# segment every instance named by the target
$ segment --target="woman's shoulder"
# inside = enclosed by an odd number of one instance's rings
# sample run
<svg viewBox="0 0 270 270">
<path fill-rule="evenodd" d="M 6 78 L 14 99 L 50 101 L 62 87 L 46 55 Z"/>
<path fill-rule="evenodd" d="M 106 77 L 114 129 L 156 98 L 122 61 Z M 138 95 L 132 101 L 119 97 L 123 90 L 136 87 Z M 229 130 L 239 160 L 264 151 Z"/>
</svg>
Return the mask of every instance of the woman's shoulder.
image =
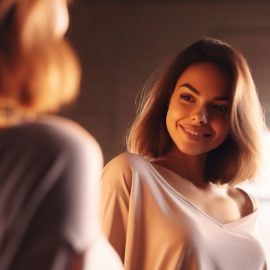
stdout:
<svg viewBox="0 0 270 270">
<path fill-rule="evenodd" d="M 97 149 L 95 150 L 99 152 L 99 145 L 93 136 L 81 126 L 77 123 L 72 120 L 63 117 L 55 116 L 45 116 L 35 121 L 26 123 L 22 125 L 18 126 L 17 131 L 19 131 L 19 129 L 21 133 L 29 133 L 33 134 L 32 139 L 38 139 L 42 140 L 47 137 L 47 143 L 56 143 L 60 145 L 69 145 L 69 147 L 75 146 L 78 147 L 83 147 L 89 145 Z M 38 134 L 40 136 L 34 136 Z"/>
<path fill-rule="evenodd" d="M 249 193 L 243 189 L 239 187 L 230 187 L 228 193 L 229 191 L 229 195 L 234 199 L 237 204 L 242 216 L 244 216 L 248 215 L 257 210 L 258 206 L 257 200 L 256 200 L 254 196 L 253 196 Z"/>
<path fill-rule="evenodd" d="M 65 117 L 53 116 L 47 116 L 42 118 L 41 118 L 32 125 L 37 127 L 35 128 L 39 128 L 41 129 L 45 132 L 49 134 L 53 134 L 55 139 L 56 138 L 69 140 L 70 143 L 75 142 L 78 144 L 80 143 L 89 142 L 89 141 L 95 144 L 97 144 L 97 143 L 93 136 L 85 129 L 77 123 L 70 119 L 64 118 Z"/>
<path fill-rule="evenodd" d="M 40 153 L 44 156 L 64 156 L 69 159 L 73 160 L 79 157 L 86 160 L 99 160 L 102 167 L 102 154 L 100 146 L 91 134 L 78 124 L 71 120 L 62 117 L 54 116 L 45 116 L 33 121 L 28 121 L 7 129 L 3 132 L 1 132 L 1 144 L 9 145 L 10 148 L 15 149 L 17 153 Z"/>
<path fill-rule="evenodd" d="M 144 166 L 144 164 L 145 160 L 140 156 L 136 154 L 128 152 L 125 152 L 120 154 L 115 157 L 110 161 L 107 163 L 103 170 L 102 177 L 102 181 L 117 188 L 122 188 L 123 186 L 127 188 L 127 190 L 130 190 L 134 177 L 137 173 L 139 169 L 139 167 Z"/>
<path fill-rule="evenodd" d="M 58 147 L 59 151 L 64 151 L 71 159 L 84 160 L 89 162 L 89 166 L 91 164 L 95 164 L 99 162 L 100 170 L 103 163 L 103 160 L 101 148 L 97 141 L 90 133 L 77 123 L 72 120 L 66 118 L 53 116 L 42 119 L 37 123 L 40 127 L 47 135 L 51 139 L 51 143 Z"/>
<path fill-rule="evenodd" d="M 123 173 L 130 173 L 137 170 L 139 165 L 142 166 L 143 166 L 144 163 L 147 162 L 144 158 L 139 155 L 133 153 L 127 152 L 123 152 L 115 157 L 107 163 L 104 169 L 105 170 L 113 170 L 120 171 Z"/>
</svg>

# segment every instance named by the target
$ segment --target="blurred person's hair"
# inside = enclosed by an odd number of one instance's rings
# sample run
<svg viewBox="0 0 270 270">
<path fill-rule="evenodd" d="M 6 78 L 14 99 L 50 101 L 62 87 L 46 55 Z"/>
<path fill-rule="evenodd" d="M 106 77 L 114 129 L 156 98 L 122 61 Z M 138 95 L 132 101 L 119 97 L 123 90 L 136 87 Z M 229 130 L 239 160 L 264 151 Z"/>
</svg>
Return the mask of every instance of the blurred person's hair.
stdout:
<svg viewBox="0 0 270 270">
<path fill-rule="evenodd" d="M 31 114 L 40 112 L 55 111 L 59 109 L 61 105 L 67 104 L 75 98 L 78 91 L 80 80 L 80 66 L 76 54 L 65 38 L 55 36 L 51 28 L 51 24 L 53 15 L 52 8 L 52 4 L 54 0 L 0 0 L 0 104 L 1 110 L 12 110 L 20 112 L 24 114 Z"/>
</svg>

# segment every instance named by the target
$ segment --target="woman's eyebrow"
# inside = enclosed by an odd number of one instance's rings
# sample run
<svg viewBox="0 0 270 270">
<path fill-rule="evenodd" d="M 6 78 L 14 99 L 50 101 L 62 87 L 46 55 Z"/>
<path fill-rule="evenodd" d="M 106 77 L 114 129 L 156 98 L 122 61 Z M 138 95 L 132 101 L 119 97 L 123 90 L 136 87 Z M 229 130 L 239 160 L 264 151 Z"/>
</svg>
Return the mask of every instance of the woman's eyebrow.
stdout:
<svg viewBox="0 0 270 270">
<path fill-rule="evenodd" d="M 181 87 L 178 88 L 184 87 L 188 88 L 190 90 L 194 93 L 199 96 L 201 95 L 201 92 L 194 87 L 189 83 L 185 83 L 179 86 Z M 229 101 L 230 100 L 228 96 L 218 96 L 214 98 L 214 100 L 227 101 Z"/>
<path fill-rule="evenodd" d="M 189 83 L 185 83 L 179 86 L 181 87 L 178 88 L 184 87 L 188 88 L 190 90 L 194 93 L 199 96 L 201 95 L 200 91 L 195 88 L 190 84 Z"/>
</svg>

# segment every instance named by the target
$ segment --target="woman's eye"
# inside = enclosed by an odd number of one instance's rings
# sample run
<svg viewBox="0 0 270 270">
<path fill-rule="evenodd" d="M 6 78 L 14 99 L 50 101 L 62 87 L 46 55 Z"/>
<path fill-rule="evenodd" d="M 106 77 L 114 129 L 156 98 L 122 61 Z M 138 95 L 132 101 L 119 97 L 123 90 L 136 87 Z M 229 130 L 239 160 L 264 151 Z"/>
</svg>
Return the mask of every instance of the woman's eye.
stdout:
<svg viewBox="0 0 270 270">
<path fill-rule="evenodd" d="M 188 94 L 181 94 L 180 97 L 182 100 L 189 102 L 195 102 L 195 101 L 194 97 Z"/>
<path fill-rule="evenodd" d="M 213 109 L 221 113 L 226 114 L 228 111 L 228 105 L 222 104 L 216 104 L 212 105 Z"/>
</svg>

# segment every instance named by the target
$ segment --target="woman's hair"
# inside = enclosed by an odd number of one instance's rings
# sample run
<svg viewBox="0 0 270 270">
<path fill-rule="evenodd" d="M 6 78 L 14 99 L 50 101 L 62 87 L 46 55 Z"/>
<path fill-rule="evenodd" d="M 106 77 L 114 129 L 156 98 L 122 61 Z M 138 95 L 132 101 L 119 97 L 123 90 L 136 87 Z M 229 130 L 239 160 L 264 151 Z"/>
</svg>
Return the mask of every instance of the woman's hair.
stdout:
<svg viewBox="0 0 270 270">
<path fill-rule="evenodd" d="M 256 173 L 260 159 L 260 140 L 261 134 L 264 129 L 264 120 L 262 111 L 253 80 L 247 63 L 244 57 L 237 51 L 229 45 L 219 40 L 211 38 L 204 38 L 192 44 L 177 55 L 174 59 L 155 81 L 146 93 L 142 101 L 137 117 L 130 128 L 127 137 L 127 147 L 130 152 L 136 153 L 148 158 L 156 158 L 165 155 L 170 149 L 172 145 L 172 141 L 167 131 L 166 125 L 165 121 L 170 99 L 179 78 L 186 69 L 193 63 L 213 63 L 222 70 L 227 77 L 229 85 L 231 89 L 232 101 L 230 113 L 230 133 L 224 142 L 218 147 L 209 153 L 206 161 L 205 172 L 205 178 L 208 181 L 233 184 L 241 182 L 247 179 L 253 179 Z"/>
<path fill-rule="evenodd" d="M 61 37 L 56 38 L 52 30 L 53 4 L 55 0 L 0 0 L 0 103 L 1 109 L 12 107 L 12 109 L 32 114 L 32 113 L 52 111 L 58 110 L 61 105 L 68 103 L 74 99 L 78 91 L 80 80 L 80 66 L 76 54 L 66 40 Z"/>
</svg>

